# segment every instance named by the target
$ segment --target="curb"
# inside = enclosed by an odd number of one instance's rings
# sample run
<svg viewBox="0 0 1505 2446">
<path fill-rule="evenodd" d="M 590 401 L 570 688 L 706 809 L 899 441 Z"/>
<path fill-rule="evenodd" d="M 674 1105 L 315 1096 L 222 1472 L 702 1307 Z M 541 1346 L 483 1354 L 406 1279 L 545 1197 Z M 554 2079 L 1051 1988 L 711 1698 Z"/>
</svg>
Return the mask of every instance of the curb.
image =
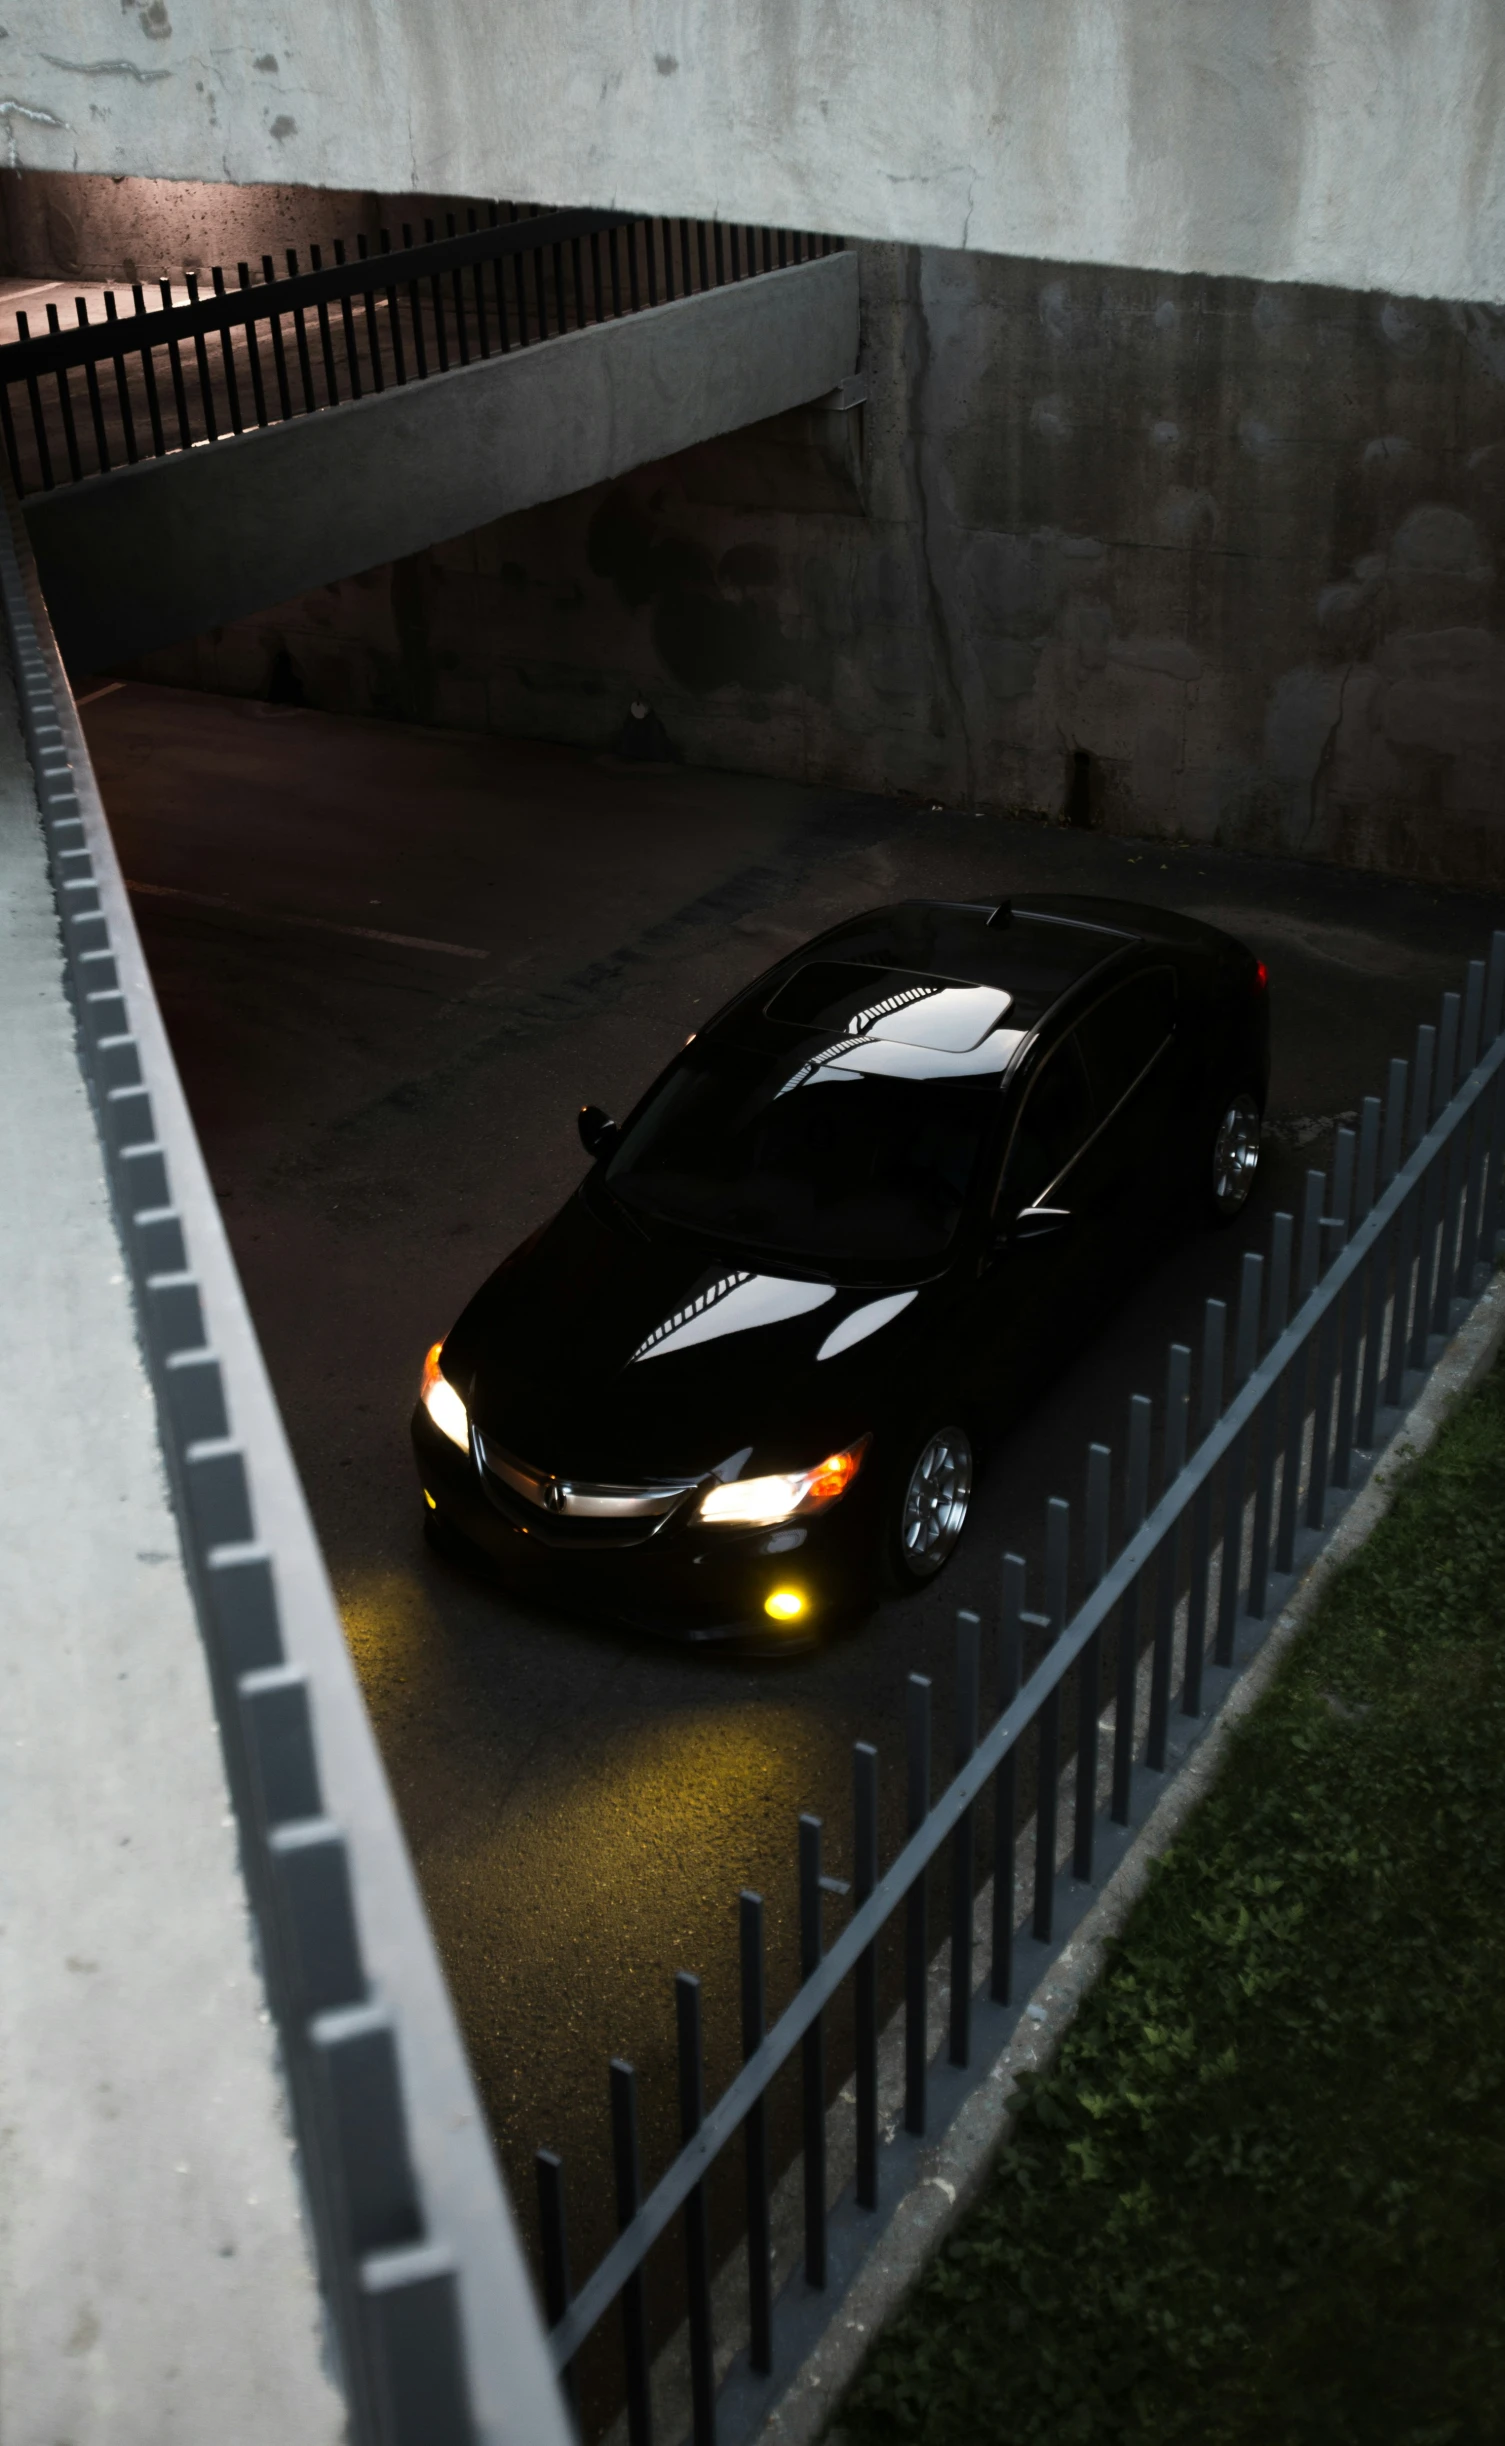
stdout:
<svg viewBox="0 0 1505 2446">
<path fill-rule="evenodd" d="M 758 2446 L 811 2446 L 823 2435 L 839 2446 L 843 2432 L 828 2427 L 873 2342 L 902 2306 L 932 2257 L 979 2195 L 1014 2119 L 1013 2099 L 1021 2074 L 1039 2072 L 1052 2060 L 1161 1858 L 1215 1781 L 1235 1728 L 1260 1700 L 1336 1572 L 1351 1559 L 1389 1509 L 1407 1469 L 1430 1446 L 1454 1405 L 1486 1374 L 1505 1342 L 1505 1275 L 1495 1275 L 1436 1363 L 1423 1390 L 1331 1537 L 1316 1557 L 1190 1758 L 1139 1830 L 1128 1852 L 1028 2003 L 1013 2038 L 941 2140 L 922 2158 L 922 2171 L 843 2300 L 836 2316 L 756 2432 Z"/>
</svg>

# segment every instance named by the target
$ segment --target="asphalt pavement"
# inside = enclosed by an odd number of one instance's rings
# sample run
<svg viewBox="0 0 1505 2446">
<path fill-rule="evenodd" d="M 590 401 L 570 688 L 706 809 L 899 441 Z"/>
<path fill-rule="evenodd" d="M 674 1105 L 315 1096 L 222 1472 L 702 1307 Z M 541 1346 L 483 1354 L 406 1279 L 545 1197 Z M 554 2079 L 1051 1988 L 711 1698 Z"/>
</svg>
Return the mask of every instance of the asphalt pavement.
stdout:
<svg viewBox="0 0 1505 2446">
<path fill-rule="evenodd" d="M 999 1554 L 1010 1545 L 1039 1563 L 1046 1498 L 1080 1495 L 1089 1441 L 1121 1445 L 1129 1395 L 1160 1392 L 1169 1340 L 1194 1340 L 1204 1297 L 1236 1295 L 1238 1263 L 1359 1103 L 1505 916 L 1505 902 L 1290 862 L 1264 861 L 674 766 L 629 766 L 542 744 L 430 731 L 131 684 L 88 703 L 83 716 L 175 1049 L 309 1496 L 485 2098 L 526 2225 L 532 2224 L 531 2151 L 544 2142 L 563 2151 L 577 2275 L 610 2238 L 606 2060 L 621 2053 L 640 2067 L 649 2176 L 674 2146 L 672 1974 L 703 1975 L 712 2095 L 736 2062 L 736 1892 L 750 1884 L 767 1896 L 774 2007 L 794 1984 L 796 1816 L 811 1808 L 826 1818 L 827 1867 L 847 1871 L 851 1744 L 871 1739 L 881 1752 L 884 1858 L 898 1846 L 905 1676 L 931 1673 L 944 1739 L 955 1609 L 972 1604 L 991 1622 Z M 1175 1244 L 995 1454 L 962 1549 L 941 1582 L 799 1657 L 758 1663 L 619 1635 L 532 1610 L 428 1550 L 406 1434 L 422 1356 L 496 1261 L 570 1192 L 584 1169 L 573 1117 L 584 1101 L 621 1113 L 701 1017 L 801 938 L 869 904 L 912 895 L 970 899 L 1047 888 L 1108 892 L 1205 915 L 1241 934 L 1270 966 L 1274 1064 L 1264 1178 L 1244 1227 Z"/>
</svg>

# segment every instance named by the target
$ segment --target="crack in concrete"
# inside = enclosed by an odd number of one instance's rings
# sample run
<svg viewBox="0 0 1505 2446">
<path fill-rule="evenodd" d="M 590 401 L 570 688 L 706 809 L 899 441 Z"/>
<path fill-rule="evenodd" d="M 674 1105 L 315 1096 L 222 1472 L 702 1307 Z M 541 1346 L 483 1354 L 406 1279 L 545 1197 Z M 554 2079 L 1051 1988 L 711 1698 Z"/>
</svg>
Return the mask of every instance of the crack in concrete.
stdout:
<svg viewBox="0 0 1505 2446">
<path fill-rule="evenodd" d="M 46 63 L 65 71 L 91 77 L 123 75 L 143 85 L 171 77 L 175 73 L 169 67 L 147 70 L 126 59 L 104 59 L 87 62 L 77 62 L 49 54 L 41 54 Z"/>
<path fill-rule="evenodd" d="M 938 666 L 961 739 L 965 774 L 965 796 L 970 803 L 975 797 L 973 752 L 965 699 L 958 676 L 947 609 L 936 566 L 932 532 L 932 508 L 926 476 L 927 430 L 924 415 L 924 397 L 931 369 L 932 356 L 929 320 L 922 292 L 920 249 L 909 249 L 907 258 L 906 285 L 914 335 L 913 372 L 910 387 L 910 461 L 920 550 Z"/>
<path fill-rule="evenodd" d="M 1337 712 L 1323 743 L 1313 774 L 1309 792 L 1307 818 L 1302 837 L 1303 850 L 1310 844 L 1318 823 L 1319 805 L 1335 756 L 1336 743 L 1343 724 L 1348 689 L 1357 666 L 1351 661 L 1345 665 L 1340 683 Z"/>
</svg>

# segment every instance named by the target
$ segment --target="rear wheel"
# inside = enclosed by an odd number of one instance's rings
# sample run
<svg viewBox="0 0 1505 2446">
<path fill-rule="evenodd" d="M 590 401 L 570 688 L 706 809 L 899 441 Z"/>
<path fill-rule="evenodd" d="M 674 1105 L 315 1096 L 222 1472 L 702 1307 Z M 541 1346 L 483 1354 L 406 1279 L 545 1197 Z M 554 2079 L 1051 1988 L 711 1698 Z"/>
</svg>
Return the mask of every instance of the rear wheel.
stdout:
<svg viewBox="0 0 1505 2446">
<path fill-rule="evenodd" d="M 885 1558 L 887 1579 L 897 1591 L 909 1591 L 927 1584 L 945 1566 L 959 1541 L 970 1509 L 975 1471 L 973 1446 L 967 1430 L 954 1421 L 937 1427 L 908 1448 L 908 1459 L 895 1473 L 890 1496 Z"/>
<path fill-rule="evenodd" d="M 1253 1191 L 1259 1166 L 1262 1115 L 1259 1103 L 1251 1091 L 1243 1090 L 1228 1099 L 1213 1131 L 1204 1181 L 1204 1200 L 1210 1219 L 1217 1224 L 1230 1224 L 1243 1212 Z"/>
</svg>

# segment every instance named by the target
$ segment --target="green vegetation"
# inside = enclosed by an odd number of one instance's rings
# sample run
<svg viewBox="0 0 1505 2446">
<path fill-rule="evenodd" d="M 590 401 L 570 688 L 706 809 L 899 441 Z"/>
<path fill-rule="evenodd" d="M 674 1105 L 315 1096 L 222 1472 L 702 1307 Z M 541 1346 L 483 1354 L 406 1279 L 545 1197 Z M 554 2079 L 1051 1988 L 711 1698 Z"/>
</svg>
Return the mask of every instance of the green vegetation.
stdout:
<svg viewBox="0 0 1505 2446">
<path fill-rule="evenodd" d="M 1331 1588 L 1273 1688 L 1237 1737 L 1216 1790 L 1166 1857 L 1052 2073 L 1035 2080 L 988 2191 L 871 2357 L 839 2420 L 853 2446 L 1044 2446 L 1476 2446 L 1505 2438 L 1505 1367 L 1497 1367 L 1410 1474 L 1393 1511 Z"/>
</svg>

